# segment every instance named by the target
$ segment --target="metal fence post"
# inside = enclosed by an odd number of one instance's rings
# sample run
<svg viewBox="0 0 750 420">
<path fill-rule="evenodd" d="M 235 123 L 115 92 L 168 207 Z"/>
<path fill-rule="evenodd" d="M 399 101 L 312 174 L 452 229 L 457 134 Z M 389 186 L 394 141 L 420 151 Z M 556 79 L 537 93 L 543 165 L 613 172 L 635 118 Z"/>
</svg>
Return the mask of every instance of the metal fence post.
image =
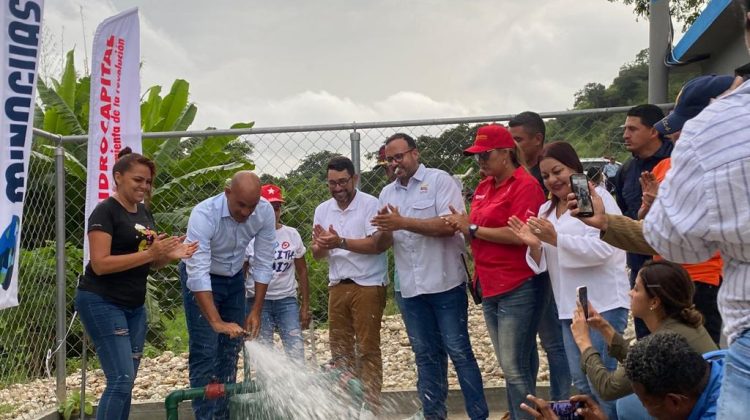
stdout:
<svg viewBox="0 0 750 420">
<path fill-rule="evenodd" d="M 668 69 L 664 63 L 666 54 L 669 44 L 669 33 L 671 25 L 669 11 L 669 0 L 651 0 L 649 6 L 649 66 L 648 89 L 648 102 L 654 104 L 666 102 L 668 90 Z"/>
<path fill-rule="evenodd" d="M 66 398 L 66 358 L 67 352 L 65 339 L 66 331 L 66 284 L 65 243 L 66 239 L 65 224 L 65 179 L 64 162 L 65 152 L 63 146 L 62 137 L 59 137 L 55 151 L 56 207 L 56 282 L 57 288 L 56 311 L 56 333 L 58 349 L 56 356 L 56 393 L 58 404 L 62 404 Z"/>
<path fill-rule="evenodd" d="M 87 337 L 85 331 L 82 335 L 82 349 L 81 372 L 80 401 L 80 420 L 84 420 L 86 415 L 84 410 L 85 406 L 86 398 L 86 385 L 87 377 L 86 373 L 87 367 Z"/>
<path fill-rule="evenodd" d="M 360 175 L 361 171 L 360 166 L 360 141 L 361 137 L 359 133 L 355 130 L 350 133 L 351 151 L 351 159 L 353 163 L 354 169 L 356 174 Z M 357 186 L 359 188 L 359 181 Z"/>
</svg>

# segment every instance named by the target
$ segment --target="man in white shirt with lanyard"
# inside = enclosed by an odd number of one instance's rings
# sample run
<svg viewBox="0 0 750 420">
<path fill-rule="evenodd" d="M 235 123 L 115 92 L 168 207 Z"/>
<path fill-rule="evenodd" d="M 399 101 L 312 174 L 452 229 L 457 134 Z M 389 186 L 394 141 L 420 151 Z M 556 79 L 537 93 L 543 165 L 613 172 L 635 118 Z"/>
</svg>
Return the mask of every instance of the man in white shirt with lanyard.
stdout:
<svg viewBox="0 0 750 420">
<path fill-rule="evenodd" d="M 722 419 L 744 418 L 750 411 L 750 401 L 747 397 L 750 383 L 750 83 L 738 78 L 734 84 L 743 83 L 704 109 L 699 115 L 685 123 L 678 142 L 672 154 L 672 165 L 659 187 L 658 194 L 644 222 L 644 237 L 657 252 L 669 260 L 682 263 L 704 261 L 719 250 L 724 261 L 724 279 L 719 291 L 718 302 L 729 344 L 717 418 Z M 744 10 L 746 44 L 750 50 L 750 0 L 737 0 Z"/>
<path fill-rule="evenodd" d="M 342 156 L 335 156 L 327 163 L 327 182 L 332 198 L 319 205 L 315 210 L 312 251 L 315 259 L 327 259 L 329 264 L 329 339 L 332 357 L 336 367 L 348 370 L 363 382 L 369 410 L 376 414 L 379 408 L 382 383 L 382 361 L 380 345 L 381 322 L 386 300 L 387 268 L 385 251 L 391 246 L 392 234 L 379 232 L 369 222 L 378 213 L 378 199 L 357 189 L 358 178 L 351 160 Z"/>
<path fill-rule="evenodd" d="M 460 257 L 465 250 L 464 238 L 439 217 L 451 214 L 450 206 L 457 209 L 465 208 L 460 187 L 454 178 L 446 172 L 421 165 L 415 140 L 407 134 L 397 133 L 386 140 L 386 161 L 394 170 L 396 180 L 384 188 L 380 196 L 381 211 L 371 222 L 382 232 L 392 232 L 395 259 L 402 297 L 402 315 L 415 356 L 418 374 L 417 387 L 425 418 L 446 418 L 447 378 L 447 353 L 454 364 L 464 398 L 466 411 L 471 419 L 486 419 L 489 413 L 484 394 L 481 374 L 469 341 L 468 328 L 468 302 L 466 292 L 466 273 Z"/>
</svg>

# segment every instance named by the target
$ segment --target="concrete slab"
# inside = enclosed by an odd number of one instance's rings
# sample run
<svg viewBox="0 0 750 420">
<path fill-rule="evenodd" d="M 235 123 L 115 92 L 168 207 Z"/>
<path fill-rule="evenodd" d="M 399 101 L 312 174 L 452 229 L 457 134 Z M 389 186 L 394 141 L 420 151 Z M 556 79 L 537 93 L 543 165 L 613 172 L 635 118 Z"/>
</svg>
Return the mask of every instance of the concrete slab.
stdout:
<svg viewBox="0 0 750 420">
<path fill-rule="evenodd" d="M 379 419 L 386 420 L 400 420 L 408 418 L 416 412 L 420 406 L 416 389 L 406 389 L 402 390 L 390 390 L 383 392 L 384 407 L 394 407 L 393 412 L 383 414 Z M 166 411 L 163 401 L 151 401 L 149 402 L 139 402 L 132 405 L 129 420 L 157 420 L 166 419 Z M 506 387 L 490 387 L 484 389 L 490 410 L 490 419 L 499 419 L 507 410 Z M 448 419 L 466 419 L 463 397 L 460 390 L 450 389 L 446 403 L 449 413 Z M 178 415 L 180 420 L 194 420 L 190 400 L 180 403 Z M 61 417 L 57 412 L 51 410 L 36 418 L 40 420 L 57 420 Z M 537 386 L 537 396 L 547 399 L 549 395 L 549 386 Z M 95 419 L 97 406 L 93 415 L 86 419 Z"/>
</svg>

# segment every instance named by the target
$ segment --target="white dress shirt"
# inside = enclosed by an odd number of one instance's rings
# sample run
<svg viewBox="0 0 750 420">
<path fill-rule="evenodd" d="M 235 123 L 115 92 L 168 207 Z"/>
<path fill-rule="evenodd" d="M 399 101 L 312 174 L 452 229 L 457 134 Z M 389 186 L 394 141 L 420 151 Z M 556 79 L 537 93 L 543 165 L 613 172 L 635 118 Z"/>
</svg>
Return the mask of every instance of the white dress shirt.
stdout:
<svg viewBox="0 0 750 420">
<path fill-rule="evenodd" d="M 245 222 L 239 224 L 230 214 L 226 196 L 224 192 L 203 201 L 194 207 L 188 222 L 187 242 L 198 241 L 200 246 L 191 258 L 184 260 L 187 271 L 187 287 L 192 291 L 212 291 L 210 274 L 225 276 L 235 276 L 243 267 L 246 249 L 250 241 L 255 238 L 254 260 L 252 264 L 252 276 L 256 281 L 267 284 L 272 279 L 272 267 L 275 237 L 275 218 L 272 205 L 262 197 L 255 210 Z"/>
<path fill-rule="evenodd" d="M 572 319 L 576 304 L 576 287 L 586 285 L 588 300 L 597 311 L 602 312 L 618 308 L 629 308 L 629 279 L 625 268 L 626 252 L 601 241 L 599 230 L 588 226 L 567 211 L 558 218 L 554 209 L 547 215 L 552 201 L 547 201 L 540 207 L 538 215 L 550 221 L 554 226 L 557 233 L 557 247 L 543 242 L 540 264 L 535 263 L 528 250 L 526 258 L 530 268 L 537 274 L 548 270 L 560 319 Z M 622 214 L 613 196 L 601 187 L 597 187 L 596 191 L 603 199 L 606 212 L 610 214 Z"/>
<path fill-rule="evenodd" d="M 651 246 L 668 260 L 682 263 L 706 261 L 719 249 L 724 260 L 724 279 L 719 292 L 718 301 L 725 332 L 731 342 L 750 327 L 750 80 L 726 96 L 709 105 L 696 117 L 686 123 L 672 154 L 672 165 L 660 186 L 657 197 L 644 222 L 644 236 Z"/>
<path fill-rule="evenodd" d="M 336 201 L 332 198 L 322 203 L 315 209 L 314 218 L 314 225 L 320 225 L 327 230 L 332 225 L 341 238 L 361 239 L 373 235 L 378 230 L 369 222 L 378 213 L 378 200 L 374 197 L 356 189 L 356 194 L 345 210 L 341 210 Z M 355 253 L 347 250 L 337 248 L 328 251 L 329 275 L 329 286 L 337 284 L 344 279 L 350 279 L 362 286 L 382 286 L 387 284 L 387 261 L 385 252 L 376 255 Z"/>
<path fill-rule="evenodd" d="M 460 257 L 466 250 L 462 233 L 457 233 L 448 237 L 430 237 L 404 230 L 398 230 L 393 233 L 395 262 L 401 293 L 404 298 L 410 298 L 418 295 L 442 292 L 456 287 L 468 280 Z M 449 204 L 459 211 L 465 208 L 459 185 L 453 177 L 444 171 L 421 165 L 405 187 L 397 180 L 386 186 L 380 194 L 380 207 L 390 204 L 398 208 L 401 215 L 407 217 L 425 219 L 451 214 Z"/>
</svg>

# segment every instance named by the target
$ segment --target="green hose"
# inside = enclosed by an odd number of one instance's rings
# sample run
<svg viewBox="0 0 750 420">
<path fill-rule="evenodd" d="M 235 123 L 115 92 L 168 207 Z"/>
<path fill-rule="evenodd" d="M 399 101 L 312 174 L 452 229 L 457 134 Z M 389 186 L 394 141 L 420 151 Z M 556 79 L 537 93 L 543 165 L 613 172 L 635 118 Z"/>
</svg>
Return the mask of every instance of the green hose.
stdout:
<svg viewBox="0 0 750 420">
<path fill-rule="evenodd" d="M 180 402 L 197 398 L 213 399 L 224 396 L 229 397 L 233 395 L 257 392 L 258 388 L 254 381 L 246 383 L 218 384 L 212 384 L 206 387 L 193 388 L 177 390 L 170 393 L 165 400 L 165 404 L 167 415 L 167 420 L 178 420 L 178 407 Z M 207 395 L 206 388 L 209 388 L 209 395 Z M 222 387 L 224 392 L 220 392 Z"/>
</svg>

